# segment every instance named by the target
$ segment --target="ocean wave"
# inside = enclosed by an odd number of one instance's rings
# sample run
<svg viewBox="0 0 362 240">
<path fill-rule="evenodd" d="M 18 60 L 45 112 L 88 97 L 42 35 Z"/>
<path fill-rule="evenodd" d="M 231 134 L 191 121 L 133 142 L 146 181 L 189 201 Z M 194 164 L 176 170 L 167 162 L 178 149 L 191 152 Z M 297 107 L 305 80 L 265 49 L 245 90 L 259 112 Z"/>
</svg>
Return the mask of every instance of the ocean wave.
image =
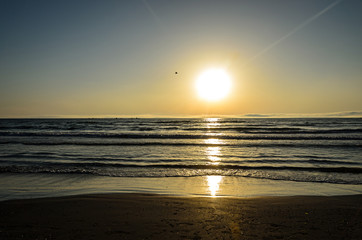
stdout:
<svg viewBox="0 0 362 240">
<path fill-rule="evenodd" d="M 210 169 L 221 170 L 258 170 L 281 171 L 292 171 L 297 172 L 299 171 L 316 172 L 343 173 L 362 174 L 362 168 L 358 167 L 308 167 L 286 166 L 256 166 L 236 165 L 232 165 L 192 164 L 130 164 L 108 163 L 95 162 L 89 163 L 54 163 L 44 162 L 38 165 L 26 166 L 16 165 L 4 166 L 0 166 L 0 172 L 15 172 L 24 170 L 31 171 L 46 171 L 46 169 L 53 170 L 60 169 L 58 170 L 67 169 L 82 169 L 84 170 L 104 168 L 122 169 L 131 168 L 154 169 L 183 169 L 206 170 Z"/>
<path fill-rule="evenodd" d="M 326 168 L 321 172 L 316 169 L 310 168 L 278 167 L 280 168 L 266 167 L 234 168 L 232 166 L 220 168 L 213 166 L 205 166 L 200 168 L 200 166 L 189 166 L 185 168 L 185 166 L 165 167 L 160 165 L 156 166 L 143 167 L 132 165 L 127 165 L 127 167 L 121 168 L 98 168 L 70 167 L 64 167 L 60 168 L 41 166 L 0 166 L 0 173 L 25 174 L 82 174 L 98 176 L 117 177 L 186 177 L 205 176 L 218 175 L 222 176 L 245 177 L 265 179 L 276 180 L 304 182 L 335 183 L 333 184 L 347 184 L 362 185 L 362 180 L 361 176 L 362 168 Z M 320 174 L 312 174 L 317 171 Z"/>
<path fill-rule="evenodd" d="M 84 174 L 93 175 L 122 177 L 164 177 L 175 176 L 184 177 L 213 175 L 236 176 L 295 181 L 362 184 L 361 152 L 362 148 L 362 119 L 222 119 L 196 119 L 52 119 L 0 120 L 0 173 Z M 218 165 L 212 165 L 208 158 L 207 154 L 221 160 Z"/>
<path fill-rule="evenodd" d="M 13 144 L 17 144 L 33 146 L 96 146 L 141 146 L 166 146 L 173 147 L 171 146 L 198 147 L 226 147 L 249 148 L 276 148 L 274 147 L 281 148 L 323 148 L 346 149 L 353 148 L 358 149 L 362 147 L 362 143 L 358 141 L 351 143 L 341 142 L 340 144 L 336 143 L 312 143 L 294 142 L 290 143 L 270 142 L 260 143 L 262 142 L 250 143 L 239 142 L 231 143 L 214 143 L 192 142 L 95 142 L 91 141 L 87 142 L 77 141 L 52 141 L 54 142 L 44 141 L 0 141 L 0 145 Z"/>
<path fill-rule="evenodd" d="M 35 165 L 61 165 L 68 162 L 74 165 L 75 162 L 81 166 L 85 164 L 101 163 L 100 167 L 112 166 L 113 167 L 122 166 L 121 163 L 134 163 L 146 165 L 151 164 L 158 164 L 162 163 L 166 164 L 179 165 L 195 163 L 206 164 L 211 162 L 206 158 L 201 156 L 197 161 L 194 157 L 188 158 L 163 158 L 157 157 L 153 158 L 131 157 L 122 157 L 117 155 L 113 156 L 85 156 L 74 154 L 65 154 L 59 155 L 55 153 L 48 153 L 36 152 L 34 153 L 27 153 L 5 154 L 1 156 L 1 164 L 12 165 L 26 165 L 30 164 Z M 220 167 L 227 165 L 235 165 L 242 166 L 251 165 L 255 166 L 265 164 L 281 165 L 282 164 L 289 166 L 290 165 L 300 164 L 309 166 L 318 167 L 321 165 L 328 166 L 334 165 L 339 166 L 362 166 L 362 163 L 354 161 L 342 160 L 333 160 L 332 156 L 330 158 L 314 156 L 299 156 L 295 158 L 291 158 L 290 156 L 275 156 L 271 155 L 255 156 L 248 156 L 232 155 L 223 155 L 218 163 Z M 115 166 L 110 164 L 115 163 Z"/>
<path fill-rule="evenodd" d="M 215 138 L 219 139 L 242 140 L 339 140 L 343 141 L 346 140 L 362 140 L 362 135 L 314 135 L 310 134 L 280 135 L 257 134 L 249 135 L 240 135 L 220 134 L 216 135 L 204 134 L 188 134 L 152 133 L 121 133 L 99 132 L 90 132 L 86 133 L 72 132 L 0 132 L 0 136 L 9 137 L 38 137 L 59 138 L 64 137 L 83 138 L 118 139 L 210 139 Z"/>
<path fill-rule="evenodd" d="M 199 131 L 206 132 L 210 131 L 217 132 L 222 132 L 233 131 L 241 133 L 247 133 L 270 134 L 331 134 L 362 133 L 362 128 L 351 128 L 329 129 L 307 129 L 292 127 L 202 127 L 188 128 L 182 129 L 188 131 L 194 131 L 198 132 Z"/>
</svg>

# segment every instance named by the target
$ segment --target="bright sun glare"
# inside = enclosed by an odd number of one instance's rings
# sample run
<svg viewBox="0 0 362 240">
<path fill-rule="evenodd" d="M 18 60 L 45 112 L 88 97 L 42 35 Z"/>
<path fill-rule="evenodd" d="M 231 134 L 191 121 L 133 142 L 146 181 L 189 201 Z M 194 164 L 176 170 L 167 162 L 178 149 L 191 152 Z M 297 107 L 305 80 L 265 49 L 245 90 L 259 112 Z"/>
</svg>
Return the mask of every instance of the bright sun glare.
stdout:
<svg viewBox="0 0 362 240">
<path fill-rule="evenodd" d="M 222 99 L 228 95 L 230 91 L 231 87 L 231 81 L 229 76 L 225 70 L 221 69 L 208 69 L 199 76 L 196 81 L 196 89 L 200 97 L 205 100 L 210 101 L 217 101 Z"/>
</svg>

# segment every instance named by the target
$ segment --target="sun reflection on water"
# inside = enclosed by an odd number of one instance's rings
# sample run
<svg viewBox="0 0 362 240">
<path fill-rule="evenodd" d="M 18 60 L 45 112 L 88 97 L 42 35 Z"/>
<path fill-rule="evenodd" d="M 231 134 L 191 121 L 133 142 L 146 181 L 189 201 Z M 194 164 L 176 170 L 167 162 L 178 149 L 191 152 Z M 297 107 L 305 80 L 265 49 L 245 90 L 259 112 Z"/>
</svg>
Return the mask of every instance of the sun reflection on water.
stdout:
<svg viewBox="0 0 362 240">
<path fill-rule="evenodd" d="M 214 197 L 216 196 L 216 194 L 218 191 L 220 187 L 220 183 L 222 179 L 222 176 L 207 176 L 207 181 L 210 193 L 211 196 Z"/>
<path fill-rule="evenodd" d="M 208 123 L 213 123 L 218 122 L 220 118 L 207 118 L 204 120 Z"/>
<path fill-rule="evenodd" d="M 220 147 L 208 147 L 206 150 L 207 157 L 210 162 L 214 165 L 218 165 L 221 159 L 218 157 L 221 155 L 220 152 Z"/>
<path fill-rule="evenodd" d="M 221 141 L 219 139 L 211 138 L 209 139 L 205 139 L 205 143 L 208 144 L 213 144 L 214 145 L 221 144 Z"/>
<path fill-rule="evenodd" d="M 210 162 L 210 163 L 214 165 L 218 165 L 219 164 L 221 160 L 220 156 L 222 155 L 221 152 L 221 146 L 216 146 L 222 142 L 218 139 L 207 139 L 206 138 L 205 143 L 211 145 L 217 145 L 215 146 L 208 146 L 205 151 L 207 158 Z"/>
<path fill-rule="evenodd" d="M 221 161 L 221 148 L 222 142 L 220 139 L 216 138 L 218 134 L 213 131 L 212 132 L 212 128 L 216 128 L 220 126 L 219 119 L 217 118 L 210 118 L 206 119 L 206 127 L 210 130 L 205 134 L 208 136 L 214 138 L 209 138 L 204 140 L 205 144 L 209 145 L 205 148 L 205 154 L 211 165 L 219 165 Z M 219 176 L 215 175 L 213 176 L 207 176 L 207 182 L 209 191 L 211 196 L 215 197 L 220 187 L 220 183 L 222 179 L 222 176 Z"/>
<path fill-rule="evenodd" d="M 217 122 L 217 120 L 215 121 L 211 121 L 206 123 L 206 127 L 209 128 L 211 128 L 216 127 L 221 125 L 219 124 L 221 123 Z"/>
</svg>

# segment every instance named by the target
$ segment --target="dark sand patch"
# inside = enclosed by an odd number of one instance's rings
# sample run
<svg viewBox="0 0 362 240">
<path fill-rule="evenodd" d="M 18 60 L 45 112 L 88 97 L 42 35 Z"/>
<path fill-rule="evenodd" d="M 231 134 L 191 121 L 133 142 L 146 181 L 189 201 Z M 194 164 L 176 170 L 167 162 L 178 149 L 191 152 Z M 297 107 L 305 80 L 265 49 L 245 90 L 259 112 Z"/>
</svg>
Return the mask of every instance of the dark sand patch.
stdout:
<svg viewBox="0 0 362 240">
<path fill-rule="evenodd" d="M 362 239 L 362 195 L 326 197 L 271 197 L 249 198 L 195 198 L 169 197 L 157 195 L 129 194 L 100 194 L 69 197 L 6 201 L 0 202 L 0 239 L 169 239 L 329 239 Z"/>
</svg>

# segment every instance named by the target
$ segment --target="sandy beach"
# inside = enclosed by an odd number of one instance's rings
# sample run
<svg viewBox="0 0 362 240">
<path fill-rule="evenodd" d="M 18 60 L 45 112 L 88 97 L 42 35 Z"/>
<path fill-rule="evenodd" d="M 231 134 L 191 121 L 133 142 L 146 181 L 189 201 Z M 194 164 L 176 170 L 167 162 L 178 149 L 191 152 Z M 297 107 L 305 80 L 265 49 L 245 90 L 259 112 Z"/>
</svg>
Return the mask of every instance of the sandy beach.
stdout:
<svg viewBox="0 0 362 240">
<path fill-rule="evenodd" d="M 169 239 L 330 239 L 362 239 L 362 195 L 325 197 L 269 197 L 247 198 L 214 198 L 170 197 L 159 195 L 131 194 L 98 194 L 53 198 L 4 201 L 0 202 L 0 239 Z"/>
</svg>

